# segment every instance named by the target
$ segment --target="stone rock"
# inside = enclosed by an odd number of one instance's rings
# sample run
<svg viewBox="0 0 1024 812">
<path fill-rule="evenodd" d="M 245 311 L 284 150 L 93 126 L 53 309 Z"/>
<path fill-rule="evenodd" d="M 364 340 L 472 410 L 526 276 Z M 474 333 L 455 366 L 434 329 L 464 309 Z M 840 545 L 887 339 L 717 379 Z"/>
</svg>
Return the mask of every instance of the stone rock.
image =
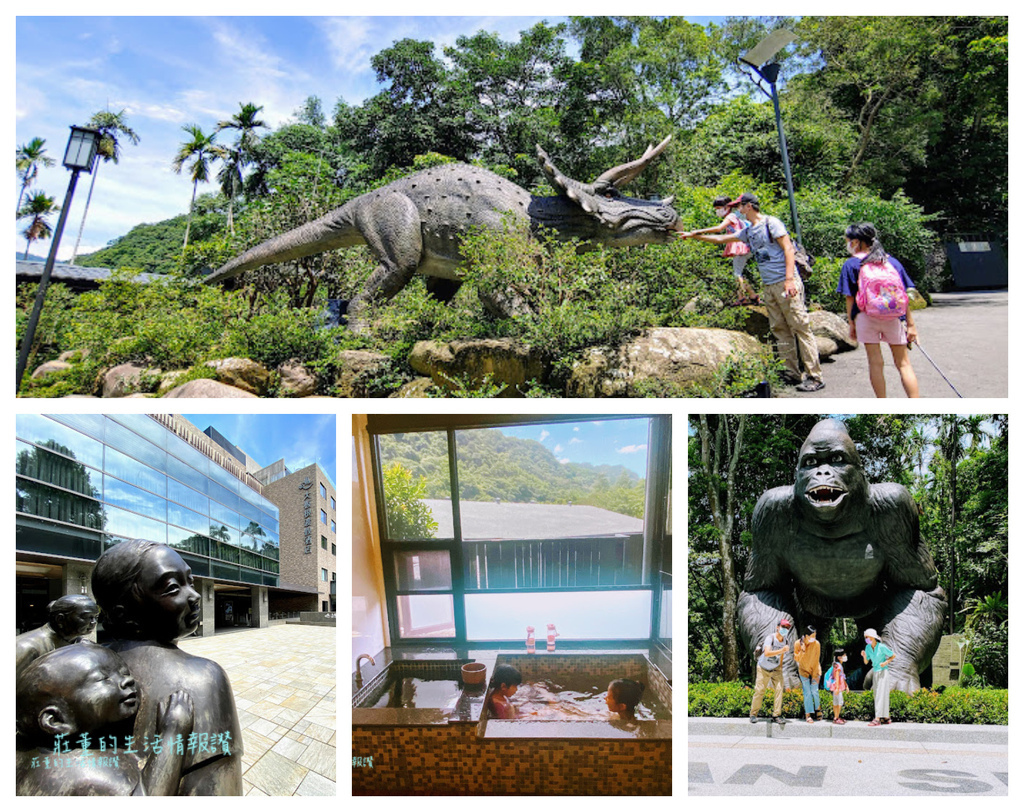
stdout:
<svg viewBox="0 0 1024 812">
<path fill-rule="evenodd" d="M 45 362 L 34 370 L 31 375 L 31 379 L 38 379 L 50 374 L 72 368 L 71 364 L 65 361 L 58 359 Z"/>
<path fill-rule="evenodd" d="M 256 396 L 247 391 L 237 388 L 209 379 L 196 379 L 188 382 L 171 390 L 162 397 L 169 398 L 255 398 Z"/>
<path fill-rule="evenodd" d="M 825 359 L 830 357 L 839 351 L 839 347 L 836 342 L 829 338 L 815 334 L 815 338 L 819 359 Z"/>
<path fill-rule="evenodd" d="M 849 327 L 845 318 L 829 311 L 819 310 L 810 312 L 809 317 L 812 332 L 819 340 L 819 354 L 821 354 L 822 339 L 826 339 L 826 346 L 830 340 L 837 348 L 828 353 L 830 355 L 836 352 L 844 352 L 858 348 L 858 342 L 851 340 L 849 336 Z"/>
<path fill-rule="evenodd" d="M 178 380 L 188 373 L 189 370 L 174 370 L 166 372 L 162 375 L 160 383 L 157 389 L 157 395 L 161 397 L 165 396 L 169 391 L 178 386 Z"/>
<path fill-rule="evenodd" d="M 318 383 L 318 378 L 296 359 L 292 359 L 279 366 L 277 370 L 280 376 L 280 383 L 279 392 L 281 396 L 301 398 L 316 394 Z"/>
<path fill-rule="evenodd" d="M 143 376 L 158 376 L 162 374 L 162 370 L 129 362 L 115 366 L 102 374 L 100 381 L 101 397 L 106 398 L 117 398 L 124 397 L 138 390 L 143 381 Z"/>
<path fill-rule="evenodd" d="M 430 341 L 417 342 L 409 357 L 410 366 L 416 371 L 431 378 L 436 385 L 452 389 L 462 386 L 477 387 L 483 385 L 489 376 L 492 383 L 505 385 L 501 397 L 516 397 L 520 395 L 520 389 L 533 380 L 544 382 L 549 370 L 538 352 L 510 338 L 461 340 L 445 343 Z"/>
<path fill-rule="evenodd" d="M 429 391 L 434 385 L 433 379 L 427 377 L 419 377 L 405 384 L 396 391 L 388 396 L 390 398 L 403 398 L 426 397 Z"/>
<path fill-rule="evenodd" d="M 575 364 L 567 385 L 567 397 L 629 397 L 638 395 L 638 384 L 652 378 L 660 383 L 682 386 L 709 380 L 732 353 L 760 353 L 763 346 L 753 337 L 745 333 L 714 328 L 655 328 L 619 347 L 590 348 L 581 361 Z"/>
<path fill-rule="evenodd" d="M 767 308 L 763 306 L 750 306 L 743 308 L 746 310 L 743 331 L 761 340 L 766 341 L 771 339 L 772 335 L 769 326 L 769 319 L 767 313 Z"/>
<path fill-rule="evenodd" d="M 351 398 L 371 397 L 372 380 L 377 374 L 385 372 L 390 368 L 391 360 L 388 356 L 378 353 L 360 350 L 345 350 L 338 353 L 338 370 L 335 381 L 338 397 Z"/>
<path fill-rule="evenodd" d="M 206 362 L 206 365 L 216 370 L 218 382 L 243 390 L 258 396 L 266 395 L 269 390 L 271 381 L 271 372 L 261 364 L 250 359 L 244 358 L 226 358 Z"/>
</svg>

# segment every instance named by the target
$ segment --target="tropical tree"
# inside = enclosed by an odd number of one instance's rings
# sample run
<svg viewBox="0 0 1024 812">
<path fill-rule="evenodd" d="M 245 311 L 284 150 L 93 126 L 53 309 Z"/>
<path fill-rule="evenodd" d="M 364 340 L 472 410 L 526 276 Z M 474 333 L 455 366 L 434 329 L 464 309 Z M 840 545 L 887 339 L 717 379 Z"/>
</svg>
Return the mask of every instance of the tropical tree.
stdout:
<svg viewBox="0 0 1024 812">
<path fill-rule="evenodd" d="M 21 183 L 21 187 L 16 212 L 21 210 L 22 203 L 26 189 L 38 176 L 39 166 L 50 167 L 56 164 L 56 160 L 46 155 L 45 140 L 37 137 L 32 139 L 26 144 L 19 146 L 16 151 L 16 167 Z"/>
<path fill-rule="evenodd" d="M 244 170 L 252 158 L 254 148 L 259 139 L 256 129 L 267 128 L 267 123 L 257 117 L 264 107 L 251 103 L 240 104 L 240 109 L 230 119 L 219 121 L 214 133 L 229 129 L 237 131 L 238 135 L 233 147 L 222 147 L 224 164 L 217 176 L 222 192 L 228 200 L 228 227 L 234 234 L 233 201 L 242 192 L 242 178 Z"/>
<path fill-rule="evenodd" d="M 172 167 L 177 174 L 181 174 L 183 168 L 188 167 L 189 176 L 193 183 L 193 190 L 182 250 L 187 247 L 197 190 L 199 182 L 209 182 L 212 161 L 226 158 L 226 151 L 215 143 L 216 132 L 205 134 L 197 124 L 187 124 L 182 128 L 190 137 L 182 143 L 172 163 Z"/>
<path fill-rule="evenodd" d="M 29 195 L 17 214 L 18 221 L 27 218 L 31 221 L 22 233 L 26 237 L 27 242 L 24 259 L 28 259 L 31 243 L 36 240 L 50 238 L 52 230 L 47 218 L 51 215 L 59 212 L 60 208 L 56 203 L 54 198 L 46 195 L 41 189 Z"/>
<path fill-rule="evenodd" d="M 134 145 L 138 144 L 140 136 L 127 124 L 126 111 L 122 110 L 114 114 L 108 110 L 95 113 L 88 121 L 85 126 L 98 130 L 100 134 L 97 155 L 105 163 L 111 161 L 118 164 L 121 152 L 119 136 L 123 136 Z M 86 203 L 75 244 L 70 261 L 73 265 L 76 259 L 98 172 L 99 162 L 95 162 L 92 169 L 90 185 Z"/>
</svg>

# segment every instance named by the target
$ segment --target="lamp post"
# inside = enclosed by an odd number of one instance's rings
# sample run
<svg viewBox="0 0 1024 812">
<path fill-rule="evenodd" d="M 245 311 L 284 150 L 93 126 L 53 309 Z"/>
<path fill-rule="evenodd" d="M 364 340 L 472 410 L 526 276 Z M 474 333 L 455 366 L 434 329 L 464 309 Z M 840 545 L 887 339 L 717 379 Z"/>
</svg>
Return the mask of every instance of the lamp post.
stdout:
<svg viewBox="0 0 1024 812">
<path fill-rule="evenodd" d="M 777 29 L 767 36 L 752 49 L 739 58 L 740 62 L 752 68 L 760 78 L 767 82 L 770 88 L 770 92 L 763 87 L 760 82 L 751 77 L 757 87 L 772 100 L 790 207 L 794 230 L 798 242 L 802 243 L 802 239 L 796 207 L 787 146 L 781 119 L 780 108 L 776 84 L 780 70 L 780 64 L 770 61 L 778 51 L 797 39 L 793 33 L 784 29 Z"/>
<path fill-rule="evenodd" d="M 71 177 L 39 285 L 33 309 L 22 342 L 17 365 L 16 396 L 20 389 L 23 377 L 55 261 L 59 244 L 71 204 L 79 173 L 83 171 L 92 172 L 101 134 L 99 130 L 71 125 L 71 133 L 62 164 L 71 171 Z"/>
</svg>

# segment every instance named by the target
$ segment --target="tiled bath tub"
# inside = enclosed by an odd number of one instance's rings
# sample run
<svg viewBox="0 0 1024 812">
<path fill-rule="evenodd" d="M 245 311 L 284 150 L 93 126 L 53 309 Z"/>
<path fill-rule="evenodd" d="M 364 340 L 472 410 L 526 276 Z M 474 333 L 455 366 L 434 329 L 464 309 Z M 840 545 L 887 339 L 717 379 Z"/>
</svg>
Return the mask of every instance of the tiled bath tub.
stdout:
<svg viewBox="0 0 1024 812">
<path fill-rule="evenodd" d="M 487 713 L 478 713 L 483 699 L 481 689 L 468 689 L 455 710 L 353 709 L 353 794 L 494 794 L 645 795 L 671 794 L 671 719 L 629 723 L 601 721 L 508 721 L 487 719 Z M 495 664 L 508 663 L 522 671 L 524 681 L 585 673 L 599 681 L 623 677 L 641 680 L 656 695 L 658 704 L 671 715 L 671 687 L 661 672 L 641 654 L 539 653 L 533 655 L 499 654 Z M 367 685 L 354 696 L 354 706 L 366 701 L 376 688 Z M 450 665 L 436 665 L 437 670 L 451 669 Z"/>
</svg>

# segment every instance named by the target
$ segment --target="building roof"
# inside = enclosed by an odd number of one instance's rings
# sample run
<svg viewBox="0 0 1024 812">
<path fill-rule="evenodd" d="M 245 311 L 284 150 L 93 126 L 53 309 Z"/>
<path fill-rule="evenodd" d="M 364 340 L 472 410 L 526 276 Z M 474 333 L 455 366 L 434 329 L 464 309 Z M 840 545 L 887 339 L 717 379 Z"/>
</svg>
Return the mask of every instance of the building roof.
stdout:
<svg viewBox="0 0 1024 812">
<path fill-rule="evenodd" d="M 107 268 L 78 266 L 64 263 L 55 263 L 51 275 L 51 282 L 60 282 L 78 290 L 87 290 L 97 288 L 101 282 L 109 279 L 113 271 Z M 24 283 L 37 282 L 41 279 L 44 268 L 45 262 L 25 260 L 16 260 L 16 273 L 17 283 Z M 150 273 L 139 273 L 136 277 L 137 281 L 149 282 L 154 277 Z"/>
<path fill-rule="evenodd" d="M 559 538 L 616 534 L 634 534 L 643 532 L 643 520 L 593 506 L 502 502 L 480 502 L 460 500 L 460 513 L 464 539 L 530 539 Z M 452 506 L 450 501 L 426 499 L 422 502 L 431 509 L 434 518 L 442 528 L 452 528 Z"/>
</svg>

